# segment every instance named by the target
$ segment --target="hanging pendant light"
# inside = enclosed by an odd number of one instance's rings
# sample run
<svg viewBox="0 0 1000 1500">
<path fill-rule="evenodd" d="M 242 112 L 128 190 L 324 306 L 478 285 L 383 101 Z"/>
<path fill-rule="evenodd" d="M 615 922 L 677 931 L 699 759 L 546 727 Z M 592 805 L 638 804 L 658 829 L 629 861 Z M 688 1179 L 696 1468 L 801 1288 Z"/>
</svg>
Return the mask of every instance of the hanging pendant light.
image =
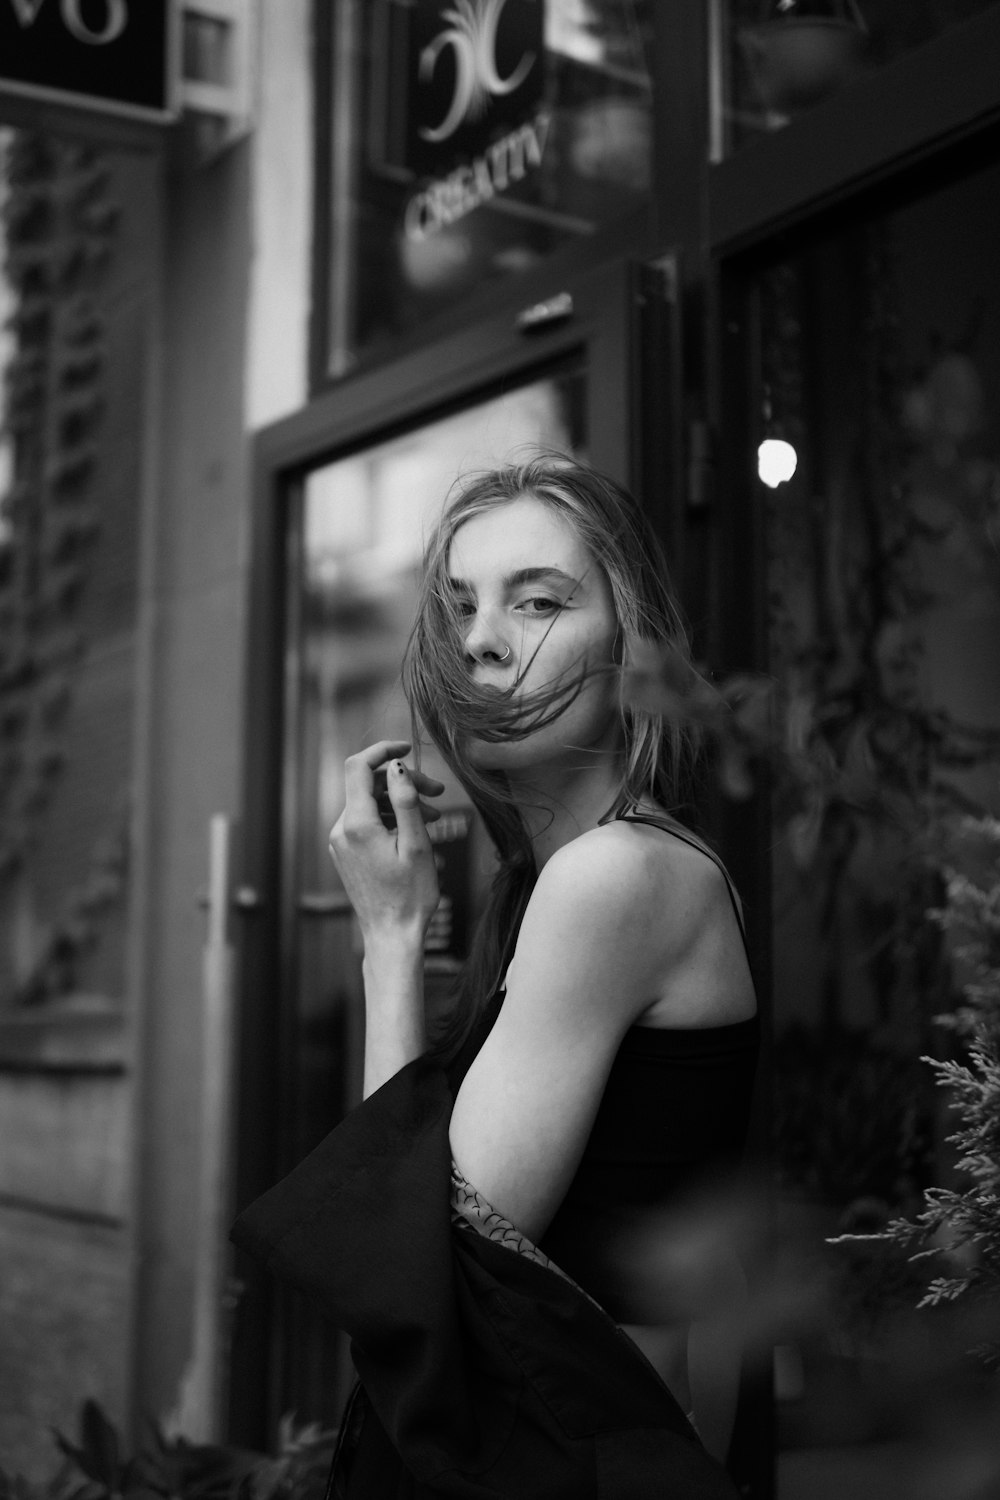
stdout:
<svg viewBox="0 0 1000 1500">
<path fill-rule="evenodd" d="M 775 489 L 782 483 L 789 481 L 795 474 L 798 464 L 798 456 L 792 444 L 780 437 L 772 436 L 763 439 L 758 447 L 757 462 L 757 470 L 759 479 L 770 488 Z"/>
<path fill-rule="evenodd" d="M 757 471 L 759 479 L 773 490 L 792 479 L 798 469 L 798 454 L 783 423 L 775 416 L 773 397 L 771 386 L 765 382 L 761 412 L 763 435 L 757 450 Z"/>
</svg>

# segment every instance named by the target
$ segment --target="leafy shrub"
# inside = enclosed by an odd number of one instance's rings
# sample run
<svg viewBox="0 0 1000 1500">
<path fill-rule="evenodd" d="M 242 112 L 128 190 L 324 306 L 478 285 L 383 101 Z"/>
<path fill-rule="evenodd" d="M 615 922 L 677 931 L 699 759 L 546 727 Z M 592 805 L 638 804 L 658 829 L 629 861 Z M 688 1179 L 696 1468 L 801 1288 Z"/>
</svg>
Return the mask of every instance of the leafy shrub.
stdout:
<svg viewBox="0 0 1000 1500">
<path fill-rule="evenodd" d="M 322 1500 L 336 1434 L 312 1424 L 297 1429 L 290 1417 L 282 1420 L 276 1454 L 267 1456 L 225 1445 L 192 1443 L 181 1436 L 170 1436 L 151 1423 L 146 1438 L 135 1453 L 127 1456 L 120 1434 L 97 1403 L 88 1399 L 81 1408 L 78 1439 L 73 1442 L 58 1432 L 53 1435 L 62 1457 L 53 1475 L 38 1483 L 0 1470 L 0 1500 L 160 1500 L 312 1500 Z"/>
</svg>

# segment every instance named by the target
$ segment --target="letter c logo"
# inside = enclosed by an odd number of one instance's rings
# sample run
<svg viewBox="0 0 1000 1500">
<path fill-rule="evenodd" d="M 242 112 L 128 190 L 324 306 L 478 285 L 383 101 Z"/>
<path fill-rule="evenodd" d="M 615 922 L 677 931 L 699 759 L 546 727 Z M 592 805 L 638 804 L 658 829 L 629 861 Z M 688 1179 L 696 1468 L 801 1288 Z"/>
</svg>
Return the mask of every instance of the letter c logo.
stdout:
<svg viewBox="0 0 1000 1500">
<path fill-rule="evenodd" d="M 426 140 L 436 144 L 452 135 L 473 105 L 476 88 L 475 67 L 476 58 L 471 38 L 457 26 L 441 31 L 421 52 L 419 74 L 421 82 L 429 82 L 435 71 L 439 56 L 446 47 L 452 48 L 456 73 L 454 92 L 449 109 L 437 127 L 422 127 L 419 134 Z M 443 18 L 451 19 L 457 12 L 446 11 Z"/>
<path fill-rule="evenodd" d="M 466 118 L 477 118 L 485 112 L 490 98 L 508 95 L 519 87 L 535 63 L 536 53 L 527 52 L 507 79 L 500 76 L 496 58 L 497 34 L 501 15 L 508 0 L 456 0 L 455 6 L 442 11 L 442 20 L 452 23 L 439 33 L 421 52 L 419 64 L 419 79 L 425 84 L 432 79 L 441 53 L 448 47 L 453 53 L 455 69 L 454 91 L 448 111 L 436 126 L 421 127 L 420 134 L 427 142 L 436 143 L 449 138 Z"/>
</svg>

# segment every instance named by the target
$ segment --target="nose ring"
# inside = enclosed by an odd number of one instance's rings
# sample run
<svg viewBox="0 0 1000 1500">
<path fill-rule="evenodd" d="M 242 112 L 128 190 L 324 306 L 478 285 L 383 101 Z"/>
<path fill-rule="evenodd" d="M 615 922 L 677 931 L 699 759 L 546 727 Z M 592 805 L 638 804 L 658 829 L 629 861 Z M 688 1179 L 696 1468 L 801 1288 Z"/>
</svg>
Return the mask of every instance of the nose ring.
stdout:
<svg viewBox="0 0 1000 1500">
<path fill-rule="evenodd" d="M 507 661 L 511 655 L 511 648 L 508 644 L 506 651 L 504 655 L 500 657 L 498 657 L 498 661 L 502 663 Z"/>
</svg>

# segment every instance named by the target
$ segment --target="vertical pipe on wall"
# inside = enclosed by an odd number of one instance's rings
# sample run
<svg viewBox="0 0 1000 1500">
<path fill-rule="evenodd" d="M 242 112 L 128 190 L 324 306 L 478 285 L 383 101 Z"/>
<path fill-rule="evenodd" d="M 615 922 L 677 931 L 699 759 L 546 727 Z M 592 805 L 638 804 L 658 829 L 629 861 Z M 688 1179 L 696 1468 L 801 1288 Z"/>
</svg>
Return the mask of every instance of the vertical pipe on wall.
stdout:
<svg viewBox="0 0 1000 1500">
<path fill-rule="evenodd" d="M 232 1106 L 234 1040 L 231 942 L 228 923 L 232 835 L 230 818 L 214 814 L 209 821 L 207 930 L 202 962 L 200 1152 L 193 1272 L 192 1349 L 174 1419 L 178 1430 L 193 1441 L 218 1441 L 224 1436 L 225 1376 L 227 1365 L 226 1310 L 228 1271 L 228 1227 L 231 1214 Z"/>
</svg>

